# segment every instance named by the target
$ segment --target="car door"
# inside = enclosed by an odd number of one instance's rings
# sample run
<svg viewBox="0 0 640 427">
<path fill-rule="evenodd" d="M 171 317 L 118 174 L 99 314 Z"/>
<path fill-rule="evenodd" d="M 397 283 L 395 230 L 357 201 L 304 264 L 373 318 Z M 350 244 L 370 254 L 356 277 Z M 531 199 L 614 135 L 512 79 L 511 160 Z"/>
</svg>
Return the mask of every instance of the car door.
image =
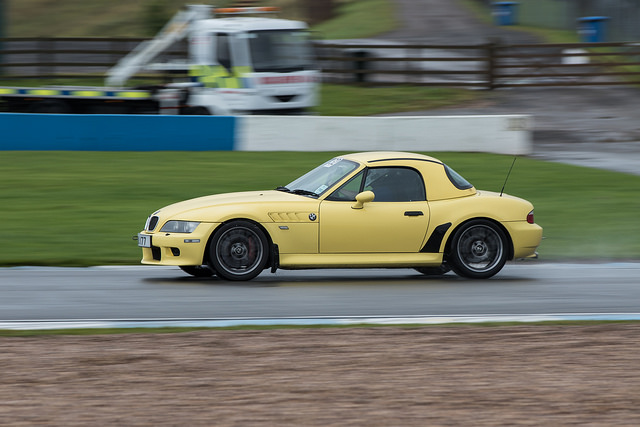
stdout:
<svg viewBox="0 0 640 427">
<path fill-rule="evenodd" d="M 429 219 L 429 210 L 426 198 L 424 182 L 419 172 L 410 167 L 379 167 L 365 169 L 333 192 L 320 204 L 319 225 L 319 253 L 396 253 L 403 252 L 414 253 L 420 250 L 427 230 Z M 374 201 L 364 204 L 361 209 L 354 208 L 355 196 L 362 191 L 372 191 L 375 196 Z"/>
</svg>

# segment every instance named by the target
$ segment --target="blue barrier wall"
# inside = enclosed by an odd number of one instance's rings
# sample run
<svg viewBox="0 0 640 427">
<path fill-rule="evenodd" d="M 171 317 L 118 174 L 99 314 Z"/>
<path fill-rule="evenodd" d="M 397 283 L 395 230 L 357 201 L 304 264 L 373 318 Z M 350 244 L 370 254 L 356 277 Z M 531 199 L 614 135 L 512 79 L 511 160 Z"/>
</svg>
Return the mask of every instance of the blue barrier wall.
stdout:
<svg viewBox="0 0 640 427">
<path fill-rule="evenodd" d="M 0 113 L 0 150 L 125 151 L 365 151 L 383 150 L 431 152 L 446 151 L 481 152 L 525 155 L 532 153 L 531 118 L 524 115 L 465 116 L 332 117 L 306 116 L 204 116 L 27 114 Z"/>
<path fill-rule="evenodd" d="M 233 150 L 236 142 L 236 118 L 229 116 L 172 116 L 150 115 L 81 115 L 59 114 L 26 114 L 0 113 L 0 150 L 45 150 L 104 151 L 166 151 L 182 150 L 186 151 Z"/>
</svg>

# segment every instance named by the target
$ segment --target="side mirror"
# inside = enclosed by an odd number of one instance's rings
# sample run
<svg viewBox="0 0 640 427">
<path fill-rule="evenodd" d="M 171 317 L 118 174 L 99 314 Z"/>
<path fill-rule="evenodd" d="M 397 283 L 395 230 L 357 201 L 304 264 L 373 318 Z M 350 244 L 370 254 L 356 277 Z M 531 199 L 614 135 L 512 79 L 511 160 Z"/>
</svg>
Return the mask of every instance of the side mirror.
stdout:
<svg viewBox="0 0 640 427">
<path fill-rule="evenodd" d="M 371 191 L 365 191 L 356 195 L 356 202 L 353 206 L 352 204 L 352 209 L 362 209 L 365 203 L 368 203 L 373 201 L 375 197 L 375 194 Z"/>
</svg>

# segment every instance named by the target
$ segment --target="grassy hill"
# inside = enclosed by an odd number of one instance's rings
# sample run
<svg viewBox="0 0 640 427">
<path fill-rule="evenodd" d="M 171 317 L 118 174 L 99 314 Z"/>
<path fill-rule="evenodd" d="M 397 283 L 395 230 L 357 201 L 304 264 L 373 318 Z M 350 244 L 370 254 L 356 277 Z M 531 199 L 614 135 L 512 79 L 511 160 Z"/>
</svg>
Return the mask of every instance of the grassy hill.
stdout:
<svg viewBox="0 0 640 427">
<path fill-rule="evenodd" d="M 211 4 L 222 7 L 234 4 L 233 0 L 95 0 L 5 0 L 7 28 L 5 32 L 8 37 L 93 37 L 104 36 L 141 37 L 154 35 L 159 27 L 163 24 L 178 10 L 185 4 Z M 277 6 L 282 9 L 281 17 L 296 19 L 303 19 L 301 0 L 271 0 L 254 2 L 259 4 Z"/>
<path fill-rule="evenodd" d="M 301 20 L 309 22 L 309 0 L 135 0 L 5 0 L 6 26 L 5 31 L 6 37 L 152 37 L 184 4 L 212 4 L 218 7 L 232 6 L 241 3 L 252 3 L 258 5 L 278 6 L 281 10 L 279 16 L 283 18 Z M 392 30 L 397 25 L 390 0 L 333 0 L 336 18 L 312 27 L 323 38 L 349 38 L 366 37 Z"/>
</svg>

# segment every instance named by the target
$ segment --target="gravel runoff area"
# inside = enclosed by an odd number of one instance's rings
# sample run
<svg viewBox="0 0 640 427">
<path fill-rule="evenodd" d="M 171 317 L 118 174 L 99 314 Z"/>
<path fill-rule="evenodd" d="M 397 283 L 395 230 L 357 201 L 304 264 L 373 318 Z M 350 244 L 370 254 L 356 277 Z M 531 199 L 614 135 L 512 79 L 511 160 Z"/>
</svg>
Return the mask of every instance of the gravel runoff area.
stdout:
<svg viewBox="0 0 640 427">
<path fill-rule="evenodd" d="M 67 426 L 102 425 L 151 426 L 155 425 L 226 426 L 266 425 L 273 426 L 448 426 L 541 425 L 640 426 L 640 323 L 615 324 L 567 326 L 530 325 L 489 327 L 485 326 L 291 329 L 252 331 L 211 330 L 185 333 L 81 336 L 51 336 L 0 338 L 0 417 L 2 426 L 61 425 Z"/>
</svg>

